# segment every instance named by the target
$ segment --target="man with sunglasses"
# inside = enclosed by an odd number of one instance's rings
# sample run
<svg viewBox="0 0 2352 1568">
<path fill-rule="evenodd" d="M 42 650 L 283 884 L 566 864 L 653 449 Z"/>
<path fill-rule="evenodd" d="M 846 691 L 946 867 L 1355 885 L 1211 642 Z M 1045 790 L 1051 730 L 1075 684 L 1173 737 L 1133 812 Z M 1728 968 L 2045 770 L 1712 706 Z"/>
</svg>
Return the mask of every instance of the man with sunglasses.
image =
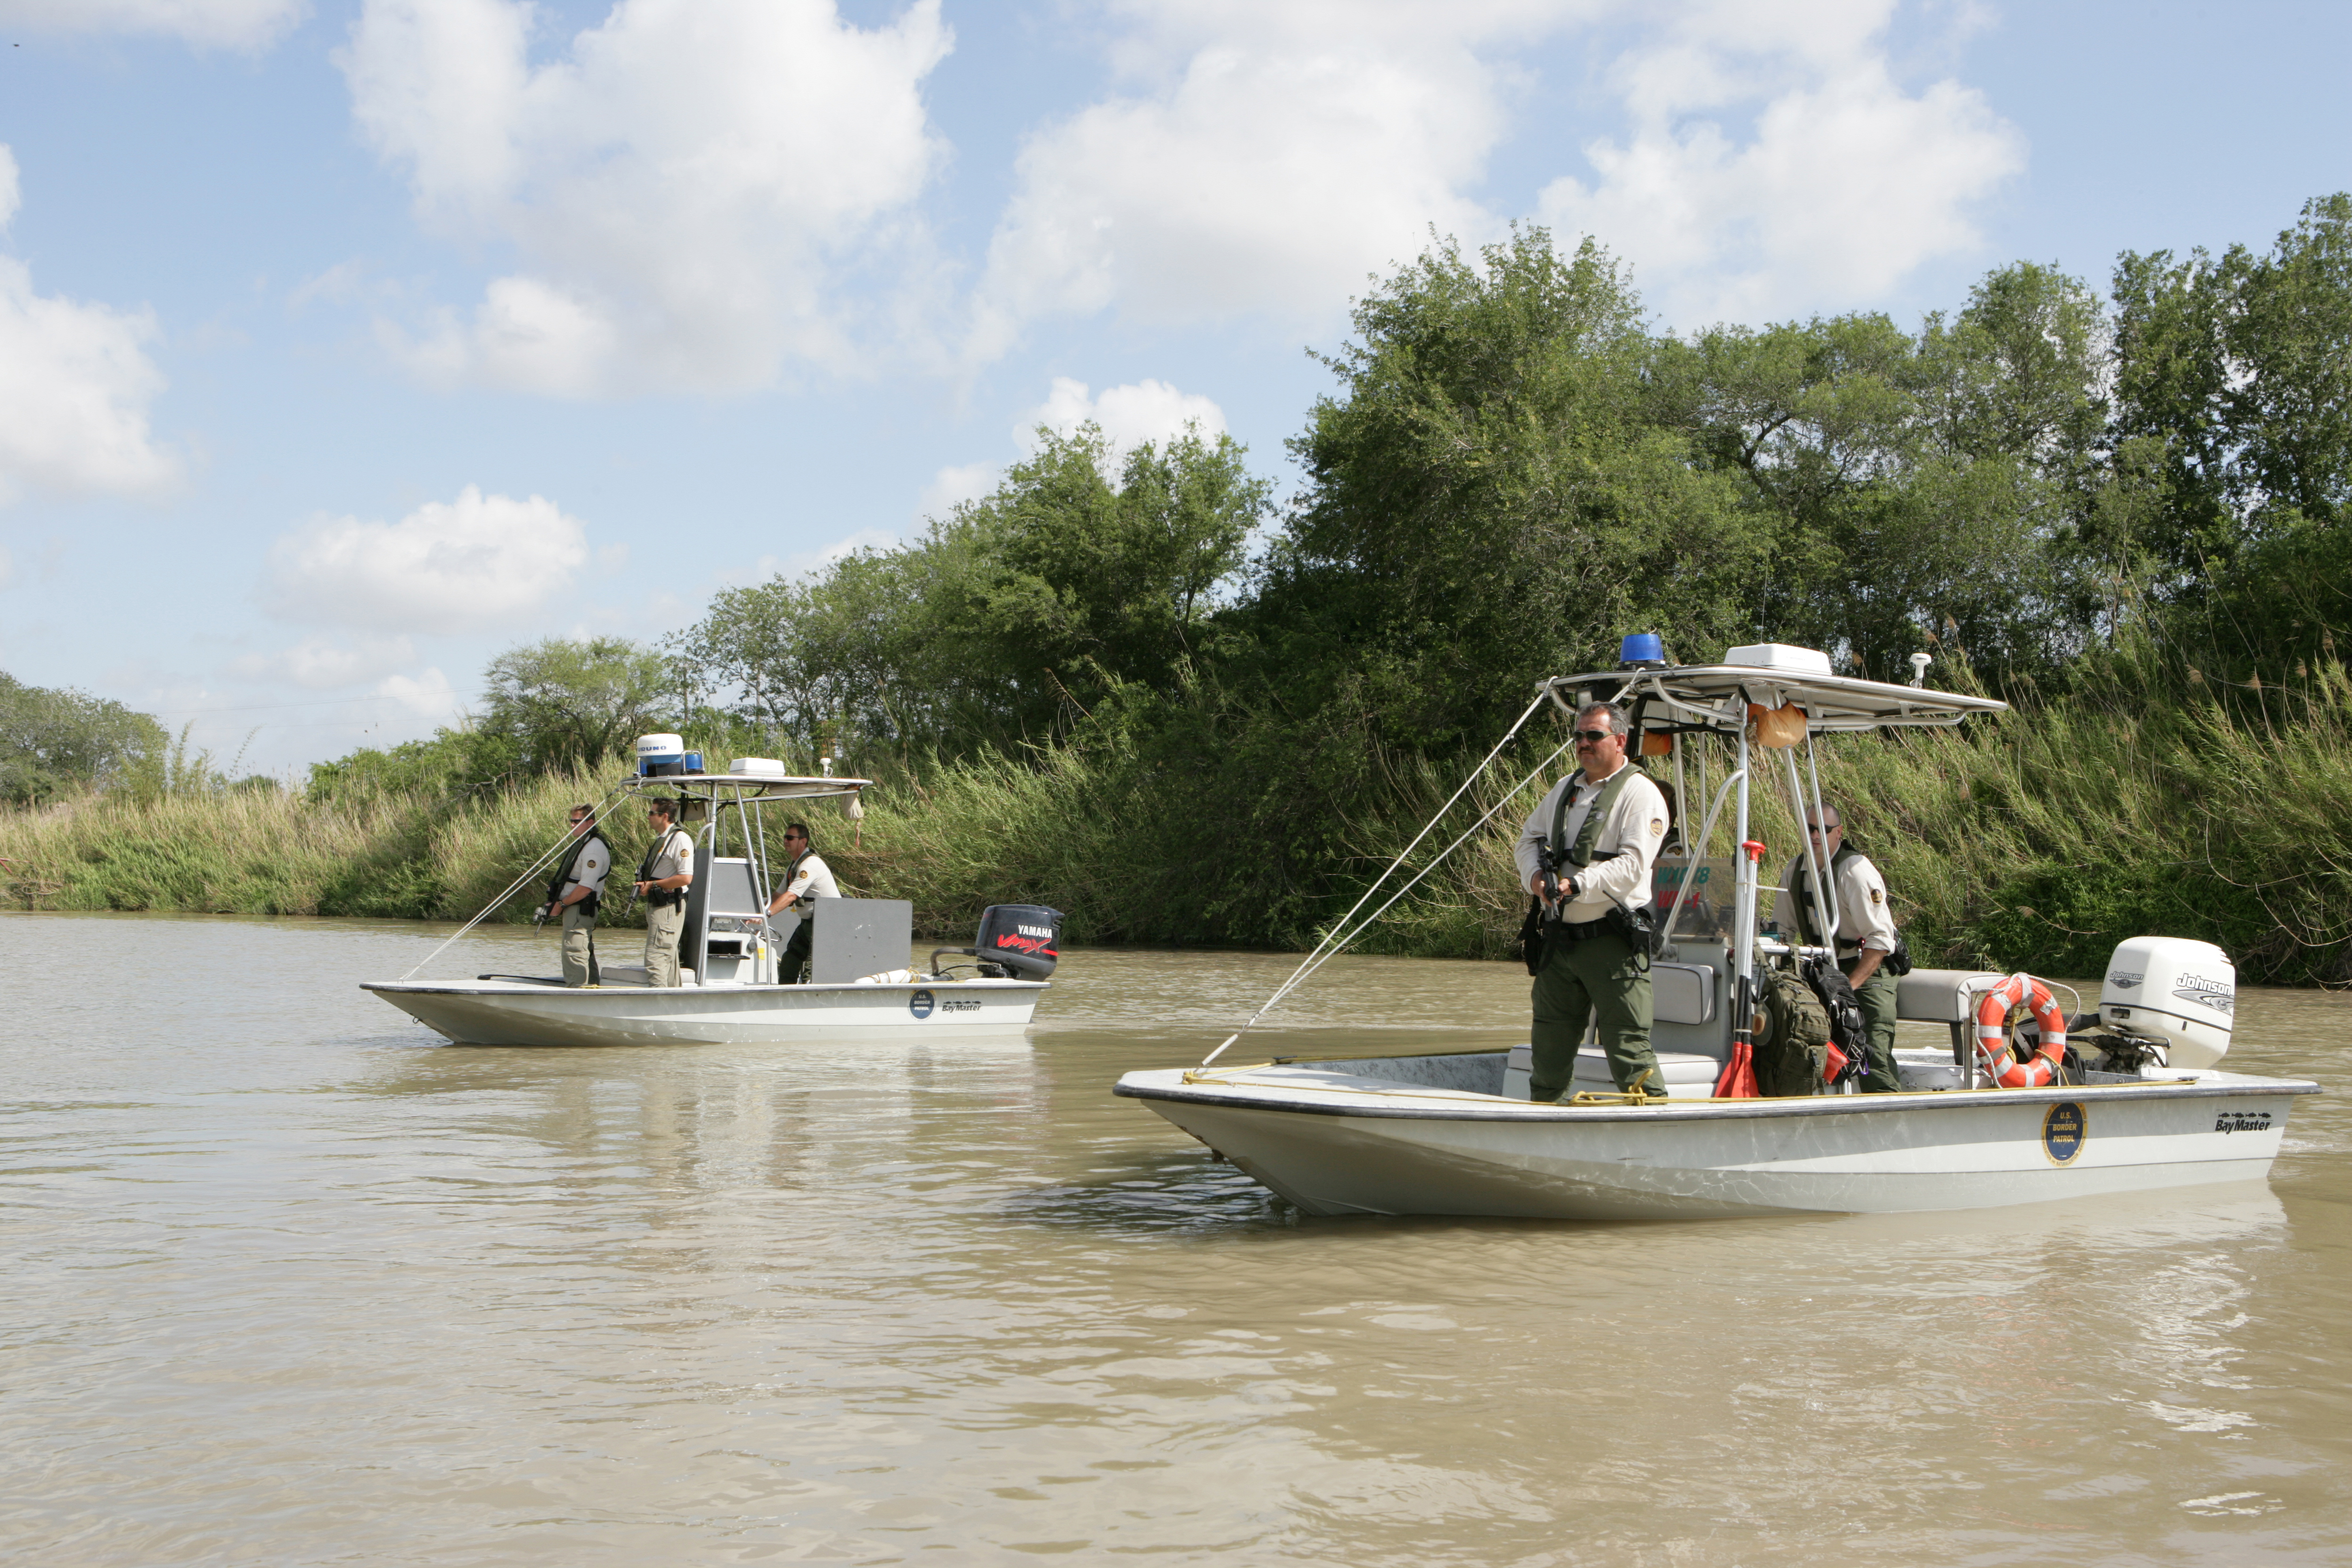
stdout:
<svg viewBox="0 0 2352 1568">
<path fill-rule="evenodd" d="M 1825 803 L 1818 818 L 1808 810 L 1806 850 L 1792 858 L 1783 877 L 1774 915 L 1785 931 L 1792 926 L 1805 945 L 1826 947 L 1813 886 L 1824 868 L 1835 891 L 1836 959 L 1858 1001 L 1865 1027 L 1865 1069 L 1858 1086 L 1862 1092 L 1895 1092 L 1902 1086 L 1894 1054 L 1898 975 L 1909 970 L 1907 953 L 1898 956 L 1901 940 L 1893 919 L 1884 878 L 1867 856 L 1843 841 L 1841 813 Z"/>
<path fill-rule="evenodd" d="M 814 900 L 840 897 L 838 887 L 828 867 L 814 852 L 806 823 L 788 824 L 782 837 L 790 858 L 778 890 L 767 909 L 771 917 L 797 907 L 802 918 L 779 961 L 778 982 L 797 984 L 806 973 L 812 952 Z"/>
<path fill-rule="evenodd" d="M 1546 903 L 1543 948 L 1533 982 L 1531 1100 L 1558 1100 L 1572 1084 L 1578 1049 L 1588 1023 L 1597 1019 L 1599 1042 L 1619 1091 L 1663 1101 L 1667 1090 L 1650 1038 L 1654 1015 L 1648 950 L 1629 941 L 1623 912 L 1645 909 L 1652 902 L 1651 868 L 1668 831 L 1668 810 L 1657 786 L 1626 758 L 1628 721 L 1606 702 L 1587 705 L 1576 714 L 1575 748 L 1580 768 L 1554 786 L 1525 824 L 1516 847 L 1517 869 L 1531 893 Z M 1558 873 L 1557 901 L 1550 897 L 1541 861 L 1547 845 Z"/>
<path fill-rule="evenodd" d="M 593 942 L 593 927 L 604 882 L 614 859 L 611 846 L 596 825 L 593 804 L 580 804 L 570 808 L 571 841 L 559 859 L 548 889 L 548 901 L 539 910 L 540 920 L 559 916 L 562 928 L 562 973 L 565 986 L 578 988 L 596 984 L 599 977 Z"/>
<path fill-rule="evenodd" d="M 693 879 L 694 849 L 691 836 L 676 827 L 677 802 L 665 797 L 648 802 L 648 820 L 656 837 L 640 867 L 634 889 L 646 907 L 646 936 L 645 960 L 648 986 L 677 987 L 679 984 L 678 945 L 684 924 L 688 890 Z"/>
</svg>

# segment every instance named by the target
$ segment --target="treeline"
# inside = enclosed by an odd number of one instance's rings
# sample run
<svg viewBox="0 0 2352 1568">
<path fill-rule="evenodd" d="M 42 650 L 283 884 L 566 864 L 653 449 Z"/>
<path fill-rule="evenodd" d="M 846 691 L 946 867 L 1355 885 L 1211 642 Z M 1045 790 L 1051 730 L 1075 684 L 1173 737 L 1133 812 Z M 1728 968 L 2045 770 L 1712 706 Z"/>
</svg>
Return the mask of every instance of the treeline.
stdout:
<svg viewBox="0 0 2352 1568">
<path fill-rule="evenodd" d="M 811 575 L 720 593 L 700 622 L 660 648 L 554 642 L 512 651 L 491 667 L 479 723 L 314 769 L 313 805 L 398 794 L 481 799 L 599 757 L 641 729 L 682 729 L 711 752 L 821 757 L 886 782 L 867 886 L 912 895 L 948 924 L 973 900 L 1028 897 L 1072 910 L 1078 939 L 1304 946 L 1429 814 L 1549 674 L 1609 668 L 1624 632 L 1656 629 L 1685 659 L 1759 639 L 1823 647 L 1846 671 L 1900 680 L 1925 650 L 1934 685 L 2002 694 L 2020 712 L 1958 735 L 1856 738 L 1831 748 L 1851 824 L 1890 865 L 1919 945 L 1961 962 L 2098 963 L 2116 937 L 2147 929 L 2224 939 L 2260 977 L 2352 978 L 2352 780 L 2337 636 L 2352 620 L 2352 196 L 2317 199 L 2268 248 L 2120 257 L 2104 293 L 2046 265 L 2008 265 L 1911 331 L 1875 312 L 1676 335 L 1655 331 L 1622 268 L 1593 243 L 1566 254 L 1534 227 L 1475 255 L 1441 243 L 1357 304 L 1352 338 L 1324 360 L 1335 381 L 1288 445 L 1296 483 L 1281 496 L 1233 440 L 1195 433 L 1121 454 L 1097 430 L 1047 433 L 997 489 L 898 549 L 858 552 Z M 1510 878 L 1487 840 L 1391 928 L 1392 951 L 1498 952 L 1511 922 Z M 1503 762 L 1525 769 L 1558 741 L 1537 736 Z"/>
</svg>

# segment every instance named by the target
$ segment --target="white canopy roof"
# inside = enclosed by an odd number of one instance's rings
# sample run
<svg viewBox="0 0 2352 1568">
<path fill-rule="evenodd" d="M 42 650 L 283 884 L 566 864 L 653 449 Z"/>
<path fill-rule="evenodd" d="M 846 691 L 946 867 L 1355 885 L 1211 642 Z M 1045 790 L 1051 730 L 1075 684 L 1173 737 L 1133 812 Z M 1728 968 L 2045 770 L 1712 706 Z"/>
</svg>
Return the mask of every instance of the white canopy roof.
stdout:
<svg viewBox="0 0 2352 1568">
<path fill-rule="evenodd" d="M 1728 664 L 1613 671 L 1551 678 L 1542 685 L 1563 700 L 1573 702 L 1578 692 L 1591 693 L 1589 700 L 1628 703 L 1645 696 L 1649 700 L 1648 716 L 1734 734 L 1746 725 L 1750 703 L 1774 710 L 1792 703 L 1806 713 L 1809 729 L 1815 731 L 1863 731 L 1885 726 L 1952 726 L 1971 714 L 2006 711 L 2009 705 L 1997 700 L 1937 691 L 1923 688 L 1797 670 Z"/>
<path fill-rule="evenodd" d="M 740 798 L 747 804 L 765 800 L 828 797 L 858 794 L 874 781 L 860 778 L 793 776 L 778 773 L 702 773 L 644 776 L 633 774 L 622 779 L 620 788 L 659 795 L 690 789 L 697 793 L 717 792 L 725 799 Z"/>
</svg>

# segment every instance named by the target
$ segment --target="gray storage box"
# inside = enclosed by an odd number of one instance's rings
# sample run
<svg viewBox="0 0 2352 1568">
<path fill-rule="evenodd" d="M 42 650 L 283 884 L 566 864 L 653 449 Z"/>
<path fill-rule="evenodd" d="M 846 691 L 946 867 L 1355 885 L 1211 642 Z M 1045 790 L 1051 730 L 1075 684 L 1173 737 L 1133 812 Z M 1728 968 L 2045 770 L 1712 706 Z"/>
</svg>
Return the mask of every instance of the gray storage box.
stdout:
<svg viewBox="0 0 2352 1568">
<path fill-rule="evenodd" d="M 910 900 L 830 898 L 814 900 L 815 921 L 809 979 L 813 984 L 847 984 L 869 975 L 908 967 L 911 959 L 911 904 Z M 772 921 L 779 942 L 789 942 L 801 919 L 796 913 Z"/>
</svg>

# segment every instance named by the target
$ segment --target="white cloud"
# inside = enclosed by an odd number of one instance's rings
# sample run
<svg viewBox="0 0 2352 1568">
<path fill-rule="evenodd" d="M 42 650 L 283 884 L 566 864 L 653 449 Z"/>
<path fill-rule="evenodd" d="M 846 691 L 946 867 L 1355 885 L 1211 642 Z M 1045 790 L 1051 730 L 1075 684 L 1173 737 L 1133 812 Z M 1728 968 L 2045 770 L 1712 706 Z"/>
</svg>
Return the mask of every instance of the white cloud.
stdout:
<svg viewBox="0 0 2352 1568">
<path fill-rule="evenodd" d="M 1029 138 L 1018 159 L 1017 186 L 992 239 L 969 352 L 979 361 L 1004 352 L 1028 321 L 1056 313 L 1090 313 L 1113 305 L 1136 319 L 1167 323 L 1262 311 L 1321 323 L 1363 289 L 1368 275 L 1410 260 L 1426 247 L 1430 226 L 1475 241 L 1500 228 L 1500 219 L 1466 195 L 1509 126 L 1504 100 L 1510 68 L 1485 55 L 1605 8 L 1601 1 L 1296 0 L 1277 6 L 1221 0 L 1134 1 L 1119 7 L 1138 24 L 1113 56 L 1135 90 L 1108 98 Z"/>
<path fill-rule="evenodd" d="M 28 268 L 12 258 L 0 255 L 0 502 L 29 485 L 66 492 L 142 493 L 157 489 L 175 478 L 178 466 L 151 438 L 146 410 L 164 381 L 143 347 L 158 331 L 152 316 L 36 294 Z M 0 226 L 5 226 L 19 205 L 19 171 L 10 148 L 0 144 Z"/>
<path fill-rule="evenodd" d="M 1127 456 L 1145 442 L 1160 444 L 1181 437 L 1192 426 L 1205 438 L 1213 439 L 1229 427 L 1221 406 L 1206 396 L 1187 393 L 1156 379 L 1108 388 L 1097 397 L 1087 384 L 1071 377 L 1054 377 L 1045 401 L 1027 411 L 1011 432 L 1014 445 L 1024 452 L 1035 453 L 1040 426 L 1066 437 L 1091 421 L 1108 439 L 1100 467 L 1106 479 L 1116 484 Z M 959 505 L 982 500 L 996 489 L 1005 471 L 1002 465 L 984 461 L 941 468 L 921 492 L 916 511 L 919 520 L 947 519 Z"/>
<path fill-rule="evenodd" d="M 226 672 L 241 679 L 281 681 L 310 689 L 331 690 L 377 679 L 415 664 L 416 655 L 413 642 L 406 637 L 362 637 L 354 640 L 313 636 L 292 647 L 269 654 L 247 656 L 235 660 Z"/>
<path fill-rule="evenodd" d="M 520 500 L 468 487 L 451 503 L 429 503 L 393 525 L 348 517 L 320 520 L 280 537 L 271 550 L 273 607 L 285 617 L 401 633 L 512 629 L 541 610 L 571 584 L 590 555 L 584 527 L 541 496 Z"/>
<path fill-rule="evenodd" d="M 762 386 L 794 357 L 841 367 L 856 363 L 840 280 L 877 268 L 874 258 L 920 250 L 906 212 L 944 155 L 919 96 L 923 80 L 951 47 L 936 0 L 917 0 L 889 25 L 866 30 L 845 23 L 828 0 L 620 0 L 601 26 L 580 32 L 558 58 L 534 67 L 526 53 L 535 12 L 520 0 L 368 0 L 341 58 L 362 132 L 385 160 L 408 169 L 420 219 L 457 237 L 510 247 L 520 265 L 490 284 L 471 314 L 443 313 L 419 334 L 392 328 L 387 342 L 425 377 L 586 397 L 655 389 L 731 393 Z"/>
<path fill-rule="evenodd" d="M 418 718 L 437 724 L 454 723 L 464 713 L 464 703 L 444 673 L 437 668 L 429 668 L 415 678 L 397 674 L 385 679 L 376 688 L 378 694 L 393 699 Z"/>
<path fill-rule="evenodd" d="M 1001 466 L 985 461 L 942 468 L 924 489 L 918 500 L 916 514 L 919 520 L 946 520 L 960 505 L 980 500 L 994 489 L 1003 471 Z"/>
<path fill-rule="evenodd" d="M 1559 178 L 1541 194 L 1539 213 L 1565 239 L 1589 232 L 1634 265 L 1647 298 L 1683 325 L 1749 318 L 1810 306 L 1853 307 L 1885 296 L 1918 265 L 1978 245 L 1970 207 L 2024 165 L 2024 139 L 1975 90 L 1948 79 L 1912 93 L 1896 81 L 1882 40 L 1894 0 L 1822 0 L 1774 6 L 1711 0 L 1686 7 L 1651 39 L 1620 58 L 1612 76 L 1633 122 L 1628 136 L 1586 146 L 1597 179 Z"/>
<path fill-rule="evenodd" d="M 0 547 L 0 589 L 5 589 L 13 584 L 13 560 L 9 553 L 4 547 Z"/>
<path fill-rule="evenodd" d="M 309 0 L 0 0 L 0 23 L 37 31 L 163 35 L 195 46 L 257 49 L 269 46 L 310 13 Z"/>
<path fill-rule="evenodd" d="M 974 302 L 969 359 L 982 363 L 1005 352 L 1034 321 L 1109 310 L 1153 325 L 1265 314 L 1316 331 L 1368 281 L 1422 253 L 1432 228 L 1474 246 L 1499 234 L 1503 218 L 1478 195 L 1489 155 L 1513 134 L 1524 44 L 1604 22 L 1633 31 L 1594 110 L 1622 117 L 1623 129 L 1581 149 L 1589 165 L 1549 184 L 1535 214 L 1570 240 L 1586 231 L 1638 265 L 1641 282 L 1669 310 L 1746 312 L 1884 296 L 1921 263 L 1975 246 L 1970 208 L 2022 164 L 2022 140 L 1975 90 L 1950 79 L 1916 88 L 1898 79 L 1884 37 L 1895 0 L 1672 0 L 1638 8 L 1623 0 L 1126 0 L 1111 8 L 1128 26 L 1109 48 L 1118 89 L 1027 139 Z M 1955 37 L 1981 20 L 1965 6 L 1947 19 Z"/>
<path fill-rule="evenodd" d="M 1055 377 L 1046 399 L 1014 432 L 1016 442 L 1034 447 L 1035 428 L 1041 425 L 1066 437 L 1087 421 L 1098 426 L 1109 444 L 1104 460 L 1107 477 L 1115 477 L 1128 454 L 1147 442 L 1160 444 L 1181 437 L 1189 426 L 1196 426 L 1203 438 L 1212 439 L 1226 431 L 1226 420 L 1219 405 L 1206 396 L 1186 393 L 1156 379 L 1106 389 L 1098 398 L 1092 395 L 1087 384 L 1066 377 Z"/>
</svg>

